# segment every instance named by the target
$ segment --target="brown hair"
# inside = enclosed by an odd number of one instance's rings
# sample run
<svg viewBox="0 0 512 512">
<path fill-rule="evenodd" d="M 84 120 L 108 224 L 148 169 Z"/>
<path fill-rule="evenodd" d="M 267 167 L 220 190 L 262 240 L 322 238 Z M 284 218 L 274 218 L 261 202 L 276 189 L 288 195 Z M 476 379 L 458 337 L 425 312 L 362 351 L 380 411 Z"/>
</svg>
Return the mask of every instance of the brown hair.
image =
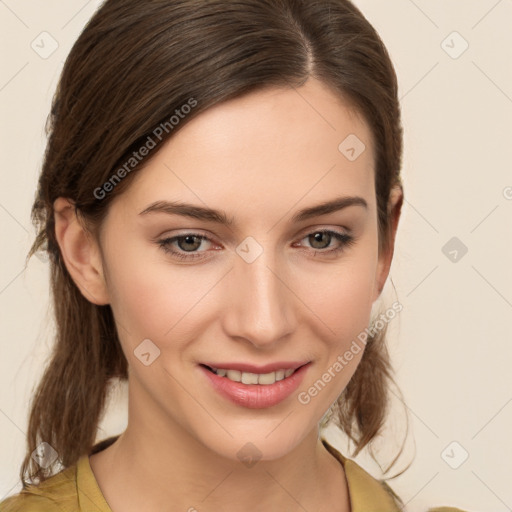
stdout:
<svg viewBox="0 0 512 512">
<path fill-rule="evenodd" d="M 122 351 L 110 306 L 97 306 L 85 299 L 68 273 L 56 242 L 53 203 L 59 196 L 72 199 L 79 217 L 95 236 L 113 198 L 123 192 L 142 165 L 137 164 L 114 183 L 113 176 L 151 136 L 156 145 L 142 163 L 146 164 L 168 138 L 209 107 L 267 86 L 300 87 L 311 76 L 328 85 L 362 115 L 372 130 L 375 163 L 375 183 L 378 208 L 379 252 L 387 248 L 390 237 L 390 213 L 388 203 L 391 187 L 401 185 L 402 131 L 395 72 L 383 42 L 361 12 L 347 0 L 123 0 L 106 0 L 88 23 L 69 53 L 54 97 L 47 127 L 49 137 L 31 218 L 38 231 L 27 260 L 38 250 L 48 251 L 52 298 L 56 322 L 56 338 L 51 357 L 32 399 L 27 438 L 27 451 L 20 472 L 23 487 L 50 478 L 54 465 L 42 469 L 30 455 L 43 440 L 57 451 L 62 467 L 70 467 L 93 446 L 112 378 L 127 379 L 127 361 Z M 336 422 L 354 443 L 358 452 L 377 436 L 386 418 L 391 371 L 383 330 L 369 340 L 359 367 L 335 406 Z M 168 119 L 182 106 L 194 100 L 195 106 L 170 130 Z M 100 199 L 97 190 L 109 181 L 112 185 Z M 167 126 L 159 139 L 151 135 L 158 126 Z"/>
</svg>

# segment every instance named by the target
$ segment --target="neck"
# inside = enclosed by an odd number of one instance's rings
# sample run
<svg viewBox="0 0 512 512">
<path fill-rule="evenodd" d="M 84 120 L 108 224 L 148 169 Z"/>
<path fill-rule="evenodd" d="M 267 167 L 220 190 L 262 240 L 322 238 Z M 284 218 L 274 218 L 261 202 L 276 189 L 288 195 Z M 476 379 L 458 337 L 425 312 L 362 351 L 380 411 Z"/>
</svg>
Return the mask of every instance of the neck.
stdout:
<svg viewBox="0 0 512 512">
<path fill-rule="evenodd" d="M 271 460 L 245 461 L 223 457 L 206 446 L 178 424 L 162 418 L 160 423 L 153 414 L 151 423 L 145 420 L 145 416 L 134 416 L 129 413 L 129 422 L 125 431 L 112 445 L 98 453 L 90 456 L 90 463 L 103 495 L 113 512 L 177 510 L 191 512 L 251 510 L 255 512 L 280 509 L 292 512 L 308 510 L 322 511 L 333 510 L 348 512 L 350 508 L 347 487 L 343 467 L 325 448 L 318 436 L 318 430 L 314 429 L 291 450 L 281 457 Z"/>
</svg>

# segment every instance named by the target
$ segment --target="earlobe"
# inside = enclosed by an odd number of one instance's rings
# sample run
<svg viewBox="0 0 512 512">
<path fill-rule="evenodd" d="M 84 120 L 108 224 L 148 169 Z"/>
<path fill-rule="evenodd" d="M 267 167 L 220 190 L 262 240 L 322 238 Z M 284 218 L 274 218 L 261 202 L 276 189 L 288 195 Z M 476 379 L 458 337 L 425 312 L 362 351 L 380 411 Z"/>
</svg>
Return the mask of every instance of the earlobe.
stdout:
<svg viewBox="0 0 512 512">
<path fill-rule="evenodd" d="M 378 299 L 382 291 L 389 274 L 390 269 L 394 252 L 394 245 L 403 202 L 403 189 L 401 185 L 397 185 L 391 189 L 388 205 L 390 228 L 390 240 L 386 251 L 379 255 L 379 261 L 376 276 L 374 295 L 374 301 Z"/>
<path fill-rule="evenodd" d="M 73 280 L 84 297 L 93 304 L 104 305 L 109 303 L 108 291 L 104 277 L 103 266 L 98 245 L 92 234 L 87 231 L 78 219 L 73 202 L 67 198 L 59 197 L 54 203 L 55 234 L 66 267 Z"/>
</svg>

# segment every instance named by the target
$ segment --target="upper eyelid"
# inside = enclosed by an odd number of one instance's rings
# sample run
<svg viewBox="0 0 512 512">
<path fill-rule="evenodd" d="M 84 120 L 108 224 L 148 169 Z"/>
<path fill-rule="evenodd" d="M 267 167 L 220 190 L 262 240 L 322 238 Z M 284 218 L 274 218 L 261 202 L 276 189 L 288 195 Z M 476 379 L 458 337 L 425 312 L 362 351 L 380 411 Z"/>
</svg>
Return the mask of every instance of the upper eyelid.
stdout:
<svg viewBox="0 0 512 512">
<path fill-rule="evenodd" d="M 311 226 L 307 228 L 302 229 L 296 237 L 300 236 L 302 238 L 310 234 L 315 233 L 321 231 L 330 231 L 334 232 L 348 235 L 352 234 L 352 229 L 346 226 L 331 226 L 323 224 L 319 224 L 316 226 Z M 184 236 L 191 235 L 191 234 L 204 237 L 210 240 L 214 240 L 217 238 L 215 236 L 211 236 L 207 231 L 203 232 L 200 228 L 189 228 L 187 231 L 185 227 L 183 232 L 175 234 L 163 235 L 156 237 L 156 239 L 162 239 L 175 238 Z"/>
</svg>

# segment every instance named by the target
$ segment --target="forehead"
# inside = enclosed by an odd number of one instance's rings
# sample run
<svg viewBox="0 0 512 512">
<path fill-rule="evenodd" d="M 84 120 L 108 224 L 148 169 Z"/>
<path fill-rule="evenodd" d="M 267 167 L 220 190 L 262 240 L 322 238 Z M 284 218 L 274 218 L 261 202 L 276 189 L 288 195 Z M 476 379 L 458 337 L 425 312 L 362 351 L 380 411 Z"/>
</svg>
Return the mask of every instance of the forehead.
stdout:
<svg viewBox="0 0 512 512">
<path fill-rule="evenodd" d="M 263 210 L 273 215 L 283 213 L 299 203 L 304 206 L 342 195 L 363 195 L 371 206 L 374 202 L 373 174 L 374 170 L 373 147 L 370 131 L 365 122 L 350 105 L 321 82 L 311 79 L 299 88 L 268 88 L 216 105 L 194 118 L 169 139 L 147 166 L 137 173 L 131 187 L 124 194 L 132 207 L 140 211 L 150 202 L 158 200 L 186 201 L 224 210 L 228 213 L 243 216 L 263 216 Z"/>
</svg>

